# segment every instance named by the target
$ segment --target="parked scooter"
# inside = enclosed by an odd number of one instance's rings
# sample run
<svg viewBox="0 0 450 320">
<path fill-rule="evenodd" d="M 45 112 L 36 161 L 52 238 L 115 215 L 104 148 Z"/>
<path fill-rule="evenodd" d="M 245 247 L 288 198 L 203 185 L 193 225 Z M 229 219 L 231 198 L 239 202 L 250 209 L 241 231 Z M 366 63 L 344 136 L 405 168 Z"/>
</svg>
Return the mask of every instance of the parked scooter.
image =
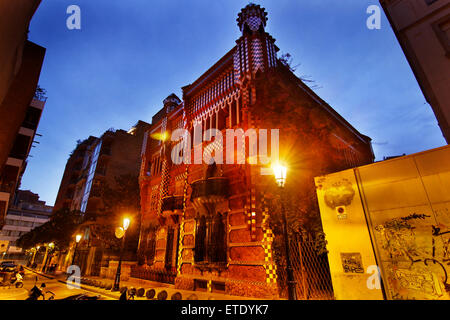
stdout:
<svg viewBox="0 0 450 320">
<path fill-rule="evenodd" d="M 17 288 L 22 288 L 23 286 L 23 277 L 18 271 L 11 279 L 11 285 L 13 285 Z"/>
<path fill-rule="evenodd" d="M 8 286 L 7 287 L 15 286 L 17 288 L 22 288 L 23 286 L 23 278 L 20 274 L 16 272 L 10 277 L 5 275 L 4 279 L 0 282 L 0 286 L 4 287 Z"/>
</svg>

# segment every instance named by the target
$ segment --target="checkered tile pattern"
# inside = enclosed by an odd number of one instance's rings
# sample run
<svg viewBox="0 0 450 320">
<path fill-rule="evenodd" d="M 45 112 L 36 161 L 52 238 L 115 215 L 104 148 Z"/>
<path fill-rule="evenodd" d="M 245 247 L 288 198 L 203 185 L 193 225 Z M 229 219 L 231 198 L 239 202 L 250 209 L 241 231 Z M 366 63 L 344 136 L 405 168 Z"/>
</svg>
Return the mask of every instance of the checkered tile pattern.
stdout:
<svg viewBox="0 0 450 320">
<path fill-rule="evenodd" d="M 248 195 L 247 204 L 247 221 L 249 230 L 251 235 L 251 239 L 252 241 L 256 240 L 256 192 L 254 187 L 252 187 L 251 190 L 249 197 Z"/>
<path fill-rule="evenodd" d="M 262 23 L 262 21 L 260 17 L 256 16 L 252 16 L 247 19 L 247 24 L 252 31 L 257 31 L 261 25 Z"/>
<path fill-rule="evenodd" d="M 178 254 L 178 260 L 177 271 L 178 275 L 181 274 L 182 258 L 183 243 L 184 233 L 184 220 L 186 204 L 187 197 L 188 183 L 188 171 L 189 167 L 187 165 L 183 176 L 185 183 L 184 182 L 183 201 L 183 215 L 181 220 L 180 229 L 179 244 L 178 249 L 179 247 Z"/>
<path fill-rule="evenodd" d="M 263 216 L 263 247 L 265 254 L 265 262 L 264 267 L 266 271 L 266 284 L 276 284 L 277 280 L 277 273 L 276 266 L 273 259 L 272 242 L 273 244 L 274 236 L 272 231 L 267 225 L 267 221 L 269 217 L 268 208 L 263 204 L 264 209 Z"/>
</svg>

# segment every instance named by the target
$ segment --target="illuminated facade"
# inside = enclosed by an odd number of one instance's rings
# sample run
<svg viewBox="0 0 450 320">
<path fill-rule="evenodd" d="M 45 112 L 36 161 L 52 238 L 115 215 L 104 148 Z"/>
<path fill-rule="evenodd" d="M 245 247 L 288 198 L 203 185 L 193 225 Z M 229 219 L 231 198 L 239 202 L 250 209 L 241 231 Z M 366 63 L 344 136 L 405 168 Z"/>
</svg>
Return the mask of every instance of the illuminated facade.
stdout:
<svg viewBox="0 0 450 320">
<path fill-rule="evenodd" d="M 374 158 L 369 138 L 361 134 L 319 97 L 296 76 L 285 62 L 277 57 L 278 49 L 273 38 L 265 30 L 268 14 L 259 5 L 249 4 L 239 14 L 237 21 L 242 34 L 234 47 L 196 81 L 184 87 L 182 100 L 173 94 L 164 100 L 164 106 L 154 117 L 143 146 L 140 180 L 141 196 L 141 232 L 138 256 L 140 266 L 135 267 L 132 276 L 153 279 L 150 275 L 159 272 L 168 273 L 178 289 L 204 290 L 235 295 L 274 298 L 279 296 L 279 285 L 272 247 L 274 235 L 268 223 L 271 214 L 268 203 L 273 200 L 274 178 L 260 169 L 270 169 L 270 163 L 252 162 L 250 149 L 258 144 L 252 138 L 252 128 L 261 143 L 263 129 L 267 129 L 268 149 L 273 157 L 279 143 L 279 157 L 290 165 L 286 187 L 301 190 L 311 186 L 314 192 L 314 176 L 373 162 Z M 231 162 L 209 164 L 196 162 L 196 149 L 218 156 L 218 149 L 228 150 L 222 155 Z M 186 161 L 187 153 L 172 135 L 176 129 L 186 129 L 182 140 L 190 149 L 191 160 L 177 164 L 171 160 L 180 153 Z M 208 129 L 219 129 L 224 138 L 222 144 L 217 135 L 211 134 Z M 225 139 L 230 129 L 237 130 L 231 140 Z M 244 163 L 239 163 L 239 155 L 244 155 Z M 248 134 L 240 137 L 239 129 Z M 230 158 L 230 150 L 237 154 Z"/>
</svg>

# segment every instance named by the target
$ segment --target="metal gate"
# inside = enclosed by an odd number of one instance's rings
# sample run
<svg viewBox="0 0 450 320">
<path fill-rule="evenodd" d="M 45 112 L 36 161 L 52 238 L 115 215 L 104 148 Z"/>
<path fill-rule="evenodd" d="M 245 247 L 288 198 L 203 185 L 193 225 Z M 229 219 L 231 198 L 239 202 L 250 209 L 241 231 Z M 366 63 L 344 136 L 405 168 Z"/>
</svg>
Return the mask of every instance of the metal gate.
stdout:
<svg viewBox="0 0 450 320">
<path fill-rule="evenodd" d="M 97 247 L 95 250 L 95 252 L 93 262 L 91 266 L 91 270 L 90 275 L 95 276 L 100 276 L 100 273 L 102 265 L 103 251 L 102 249 Z"/>
<path fill-rule="evenodd" d="M 298 234 L 290 235 L 290 257 L 294 276 L 296 296 L 298 300 L 330 300 L 334 299 L 332 284 L 327 254 L 326 253 L 318 254 L 316 248 L 315 242 L 311 236 L 306 236 Z M 278 284 L 280 297 L 287 298 L 287 275 L 285 259 L 283 255 L 278 264 L 277 268 Z"/>
</svg>

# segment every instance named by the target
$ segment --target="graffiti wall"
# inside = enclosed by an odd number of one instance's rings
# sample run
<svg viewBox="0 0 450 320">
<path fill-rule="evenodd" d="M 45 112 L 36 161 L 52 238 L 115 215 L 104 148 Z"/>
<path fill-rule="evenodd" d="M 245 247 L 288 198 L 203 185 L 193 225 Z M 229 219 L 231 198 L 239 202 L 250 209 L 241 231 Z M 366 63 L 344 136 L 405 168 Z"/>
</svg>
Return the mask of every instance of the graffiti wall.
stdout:
<svg viewBox="0 0 450 320">
<path fill-rule="evenodd" d="M 335 228 L 348 223 L 350 216 L 361 216 L 365 219 L 377 265 L 380 271 L 386 299 L 429 299 L 448 300 L 450 296 L 450 282 L 448 278 L 450 269 L 450 146 L 445 147 L 369 165 L 323 177 L 316 178 L 320 209 L 324 225 L 330 226 L 330 213 L 337 222 Z M 358 260 L 356 255 L 346 255 L 347 270 L 357 270 L 356 266 L 361 265 L 360 271 L 366 267 L 364 260 Z M 333 236 L 331 231 L 331 237 L 326 236 L 330 247 L 339 247 L 342 252 L 346 248 L 338 245 L 342 240 Z M 351 188 L 356 194 L 350 202 L 342 200 L 351 194 Z M 342 186 L 347 185 L 347 191 Z"/>
</svg>

